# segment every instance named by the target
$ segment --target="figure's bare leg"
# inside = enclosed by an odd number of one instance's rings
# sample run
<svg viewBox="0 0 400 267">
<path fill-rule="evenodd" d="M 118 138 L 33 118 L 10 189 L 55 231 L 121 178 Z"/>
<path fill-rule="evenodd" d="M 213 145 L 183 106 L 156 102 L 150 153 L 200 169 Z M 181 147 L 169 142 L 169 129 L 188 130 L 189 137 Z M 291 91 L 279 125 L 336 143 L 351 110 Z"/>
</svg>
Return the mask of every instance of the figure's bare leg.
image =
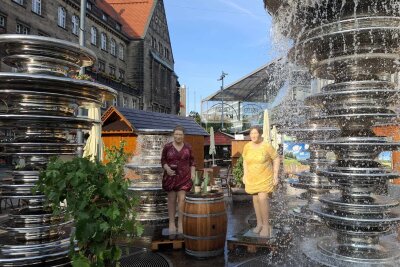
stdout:
<svg viewBox="0 0 400 267">
<path fill-rule="evenodd" d="M 253 228 L 253 232 L 257 234 L 262 230 L 262 220 L 260 206 L 259 200 L 259 196 L 256 194 L 254 195 L 253 196 L 253 204 L 256 216 L 256 218 L 257 224 L 255 228 Z"/>
<path fill-rule="evenodd" d="M 176 209 L 177 193 L 174 191 L 169 191 L 168 194 L 168 206 L 169 224 L 169 233 L 171 234 L 175 234 L 177 229 L 176 228 L 175 221 Z"/>
<path fill-rule="evenodd" d="M 183 218 L 184 204 L 186 192 L 182 190 L 178 192 L 178 227 L 177 232 L 179 233 L 183 233 Z"/>
<path fill-rule="evenodd" d="M 262 229 L 260 232 L 260 236 L 263 237 L 268 237 L 271 235 L 271 231 L 269 223 L 269 202 L 268 193 L 264 192 L 261 192 L 258 194 L 259 198 L 259 203 L 261 214 L 262 225 Z"/>
</svg>

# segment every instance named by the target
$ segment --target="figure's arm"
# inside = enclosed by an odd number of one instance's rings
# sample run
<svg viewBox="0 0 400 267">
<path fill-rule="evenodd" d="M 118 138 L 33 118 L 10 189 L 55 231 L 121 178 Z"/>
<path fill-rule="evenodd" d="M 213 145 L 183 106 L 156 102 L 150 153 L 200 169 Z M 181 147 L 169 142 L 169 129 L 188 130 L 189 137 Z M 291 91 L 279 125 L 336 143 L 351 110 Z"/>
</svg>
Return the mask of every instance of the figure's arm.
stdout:
<svg viewBox="0 0 400 267">
<path fill-rule="evenodd" d="M 273 161 L 273 182 L 274 186 L 278 185 L 279 181 L 279 176 L 278 178 L 280 163 L 280 158 L 278 155 Z"/>
<path fill-rule="evenodd" d="M 196 179 L 195 178 L 195 171 L 196 167 L 195 165 L 195 161 L 192 150 L 191 146 L 189 146 L 190 156 L 190 161 L 189 159 L 190 163 L 191 177 L 192 180 Z"/>
<path fill-rule="evenodd" d="M 175 175 L 175 171 L 171 169 L 167 163 L 167 154 L 168 150 L 166 146 L 164 146 L 162 153 L 161 162 L 162 168 L 166 171 L 169 176 L 171 176 Z"/>
</svg>

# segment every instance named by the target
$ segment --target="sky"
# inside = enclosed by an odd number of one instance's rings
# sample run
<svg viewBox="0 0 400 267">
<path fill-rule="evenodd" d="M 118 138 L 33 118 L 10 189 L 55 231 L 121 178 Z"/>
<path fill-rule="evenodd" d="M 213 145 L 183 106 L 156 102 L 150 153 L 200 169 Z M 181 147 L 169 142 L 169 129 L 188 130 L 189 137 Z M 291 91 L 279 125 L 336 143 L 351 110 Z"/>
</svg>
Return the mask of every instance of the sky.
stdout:
<svg viewBox="0 0 400 267">
<path fill-rule="evenodd" d="M 221 85 L 220 77 L 222 72 L 228 73 L 224 80 L 225 87 L 247 75 L 276 58 L 273 51 L 271 28 L 271 18 L 264 9 L 263 0 L 164 0 L 165 8 L 175 64 L 175 71 L 179 78 L 179 82 L 188 88 L 187 95 L 187 112 L 193 110 L 200 112 L 201 99 L 205 98 L 220 89 Z"/>
</svg>

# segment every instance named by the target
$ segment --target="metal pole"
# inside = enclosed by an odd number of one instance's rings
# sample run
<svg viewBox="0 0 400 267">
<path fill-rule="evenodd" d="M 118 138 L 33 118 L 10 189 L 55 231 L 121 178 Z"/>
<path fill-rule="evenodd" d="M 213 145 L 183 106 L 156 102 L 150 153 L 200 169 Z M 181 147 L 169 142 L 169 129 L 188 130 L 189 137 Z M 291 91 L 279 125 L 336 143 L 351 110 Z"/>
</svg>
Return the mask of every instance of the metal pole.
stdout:
<svg viewBox="0 0 400 267">
<path fill-rule="evenodd" d="M 224 126 L 224 104 L 223 93 L 222 95 L 224 88 L 224 79 L 226 75 L 228 75 L 226 72 L 225 74 L 223 70 L 222 73 L 220 77 L 220 79 L 218 79 L 218 81 L 221 80 L 221 103 L 222 107 L 221 118 L 221 130 L 223 130 Z"/>
<path fill-rule="evenodd" d="M 79 43 L 81 46 L 85 46 L 85 30 L 84 32 L 85 26 L 86 9 L 87 1 L 85 0 L 81 0 L 80 13 L 80 18 Z M 83 134 L 82 130 L 78 129 L 77 132 L 77 143 L 79 144 L 83 144 Z M 78 145 L 77 154 L 78 157 L 82 157 L 83 153 L 83 147 Z M 83 110 L 79 106 L 78 111 L 78 116 L 83 116 Z M 81 75 L 85 74 L 85 68 L 81 66 L 79 74 Z"/>
</svg>

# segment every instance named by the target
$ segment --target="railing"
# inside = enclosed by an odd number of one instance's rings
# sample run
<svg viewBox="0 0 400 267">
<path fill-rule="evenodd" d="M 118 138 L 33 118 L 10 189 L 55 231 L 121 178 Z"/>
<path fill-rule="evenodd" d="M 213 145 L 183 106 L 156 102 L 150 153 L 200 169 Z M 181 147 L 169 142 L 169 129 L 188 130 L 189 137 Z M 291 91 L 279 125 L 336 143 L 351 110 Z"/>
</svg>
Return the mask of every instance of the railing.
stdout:
<svg viewBox="0 0 400 267">
<path fill-rule="evenodd" d="M 139 97 L 141 92 L 139 89 L 131 87 L 127 85 L 122 82 L 117 81 L 107 77 L 105 77 L 101 74 L 90 70 L 86 70 L 85 73 L 90 76 L 94 79 L 99 83 L 105 85 L 106 85 L 116 90 Z"/>
</svg>

